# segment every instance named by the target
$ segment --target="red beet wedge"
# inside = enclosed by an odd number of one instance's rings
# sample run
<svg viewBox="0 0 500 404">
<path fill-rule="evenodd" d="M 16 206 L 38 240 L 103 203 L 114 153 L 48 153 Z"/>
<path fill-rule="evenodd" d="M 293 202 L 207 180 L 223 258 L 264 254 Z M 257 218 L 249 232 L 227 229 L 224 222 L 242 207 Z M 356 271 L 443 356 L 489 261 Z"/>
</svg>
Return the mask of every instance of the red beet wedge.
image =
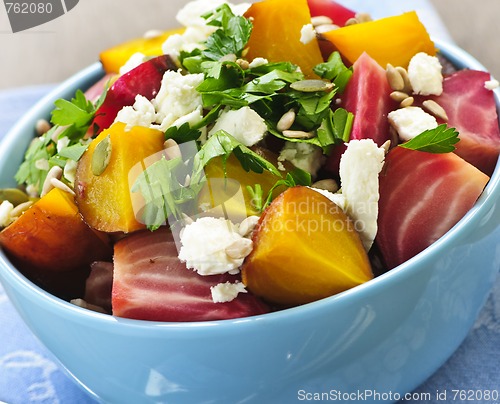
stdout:
<svg viewBox="0 0 500 404">
<path fill-rule="evenodd" d="M 178 258 L 178 253 L 171 233 L 164 228 L 154 232 L 144 231 L 134 234 L 119 241 L 115 246 L 112 300 L 113 315 L 135 319 L 158 321 L 201 321 L 229 319 L 261 314 L 268 311 L 268 307 L 250 293 L 240 293 L 234 301 L 223 303 L 213 303 L 210 287 L 229 281 L 233 283 L 240 280 L 239 276 L 225 274 L 221 275 L 202 276 L 186 267 Z"/>
<path fill-rule="evenodd" d="M 149 99 L 154 98 L 159 91 L 164 73 L 168 70 L 174 70 L 178 68 L 168 55 L 162 55 L 143 63 L 120 77 L 109 89 L 103 104 L 96 113 L 94 123 L 97 127 L 97 133 L 111 126 L 119 111 L 125 106 L 129 106 L 134 104 L 136 96 L 141 95 Z"/>
<path fill-rule="evenodd" d="M 472 207 L 488 182 L 489 177 L 454 153 L 435 154 L 396 147 L 388 153 L 383 171 L 380 175 L 380 192 L 377 243 L 389 269 L 406 261 L 436 241 L 455 225 Z"/>
</svg>

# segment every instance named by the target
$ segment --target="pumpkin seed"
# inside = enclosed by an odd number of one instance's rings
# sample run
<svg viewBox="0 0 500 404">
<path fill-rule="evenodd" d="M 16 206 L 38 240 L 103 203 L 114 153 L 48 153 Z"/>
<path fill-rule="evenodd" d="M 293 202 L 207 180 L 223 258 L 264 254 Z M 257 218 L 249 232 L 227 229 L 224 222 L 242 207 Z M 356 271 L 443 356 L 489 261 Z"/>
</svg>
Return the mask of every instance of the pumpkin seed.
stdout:
<svg viewBox="0 0 500 404">
<path fill-rule="evenodd" d="M 299 131 L 291 130 L 286 130 L 282 132 L 285 137 L 296 139 L 309 139 L 314 137 L 316 133 L 312 132 Z"/>
<path fill-rule="evenodd" d="M 316 80 L 303 80 L 295 82 L 290 85 L 291 88 L 297 91 L 303 92 L 307 92 L 330 91 L 334 87 L 333 83 L 322 80 Z"/>
<path fill-rule="evenodd" d="M 0 203 L 6 200 L 13 204 L 15 206 L 16 206 L 29 201 L 29 196 L 25 193 L 19 189 L 15 188 L 7 188 L 3 189 L 0 189 Z"/>
<path fill-rule="evenodd" d="M 94 176 L 100 176 L 104 172 L 108 165 L 110 161 L 111 154 L 112 148 L 111 144 L 110 135 L 108 135 L 95 147 L 91 163 L 91 169 Z"/>
<path fill-rule="evenodd" d="M 282 132 L 286 130 L 290 129 L 294 122 L 296 117 L 296 112 L 292 109 L 291 109 L 283 115 L 280 119 L 277 124 L 277 129 Z"/>
</svg>

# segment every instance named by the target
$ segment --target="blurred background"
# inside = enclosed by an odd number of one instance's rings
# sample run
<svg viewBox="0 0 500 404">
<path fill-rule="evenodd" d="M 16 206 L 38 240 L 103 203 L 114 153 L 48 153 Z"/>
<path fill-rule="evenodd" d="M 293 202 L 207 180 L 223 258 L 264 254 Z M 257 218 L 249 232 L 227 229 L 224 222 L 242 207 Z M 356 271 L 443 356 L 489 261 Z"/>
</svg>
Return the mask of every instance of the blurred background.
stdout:
<svg viewBox="0 0 500 404">
<path fill-rule="evenodd" d="M 82 68 L 98 60 L 98 52 L 130 38 L 142 36 L 149 29 L 164 29 L 177 26 L 174 13 L 166 13 L 161 10 L 176 10 L 188 0 L 147 0 L 139 2 L 135 0 L 81 0 L 75 8 L 62 17 L 35 28 L 14 34 L 11 32 L 6 12 L 0 9 L 0 58 L 1 62 L 0 89 L 49 83 L 59 83 Z M 455 42 L 480 60 L 496 77 L 500 79 L 500 30 L 498 19 L 500 12 L 500 0 L 430 0 L 434 5 Z M 349 0 L 345 0 L 343 4 L 349 4 Z"/>
</svg>

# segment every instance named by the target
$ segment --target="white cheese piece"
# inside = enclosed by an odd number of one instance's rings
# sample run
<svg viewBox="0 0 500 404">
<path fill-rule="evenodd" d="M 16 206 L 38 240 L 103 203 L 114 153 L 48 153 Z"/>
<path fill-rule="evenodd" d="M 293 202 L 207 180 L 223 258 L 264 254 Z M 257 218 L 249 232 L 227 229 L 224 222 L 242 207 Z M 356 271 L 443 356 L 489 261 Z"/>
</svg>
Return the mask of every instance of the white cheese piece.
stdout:
<svg viewBox="0 0 500 404">
<path fill-rule="evenodd" d="M 156 111 L 156 123 L 159 123 L 159 130 L 166 131 L 177 120 L 198 110 L 197 119 L 190 117 L 190 122 L 194 124 L 199 122 L 203 119 L 202 112 L 202 98 L 200 93 L 195 88 L 204 81 L 204 76 L 202 73 L 198 74 L 190 74 L 184 75 L 180 72 L 170 71 L 166 71 L 163 77 L 161 86 L 159 92 L 152 101 Z"/>
<path fill-rule="evenodd" d="M 212 299 L 214 303 L 220 303 L 229 302 L 235 299 L 239 293 L 247 293 L 247 291 L 244 284 L 241 282 L 232 283 L 228 281 L 224 283 L 220 283 L 210 288 L 211 290 Z"/>
<path fill-rule="evenodd" d="M 437 57 L 431 56 L 423 52 L 420 52 L 413 56 L 408 65 L 408 75 L 414 93 L 422 95 L 441 95 L 443 91 L 443 84 L 442 67 Z"/>
<path fill-rule="evenodd" d="M 315 191 L 321 194 L 333 202 L 338 206 L 339 206 L 345 213 L 347 208 L 345 196 L 343 195 L 341 190 L 335 193 L 330 192 L 330 191 L 318 188 L 310 187 L 308 187 Z"/>
<path fill-rule="evenodd" d="M 202 100 L 201 95 L 196 91 L 196 87 L 202 82 L 204 78 L 203 74 L 191 74 L 183 75 L 179 72 L 171 71 L 166 71 L 163 77 L 161 86 L 159 91 L 155 98 L 150 101 L 145 97 L 141 95 L 137 95 L 133 106 L 125 106 L 118 112 L 115 122 L 122 122 L 127 124 L 126 130 L 130 130 L 134 126 L 143 126 L 165 131 L 172 126 L 179 126 L 187 122 L 192 126 L 198 123 L 203 119 Z"/>
<path fill-rule="evenodd" d="M 122 75 L 127 73 L 137 67 L 141 64 L 146 60 L 146 56 L 139 52 L 135 52 L 137 53 L 132 54 L 125 64 L 119 68 L 119 74 Z"/>
<path fill-rule="evenodd" d="M 388 116 L 389 121 L 392 126 L 397 132 L 402 141 L 407 141 L 415 137 L 426 130 L 437 128 L 438 124 L 434 116 L 429 114 L 419 107 L 410 106 L 410 107 L 401 108 L 390 112 Z"/>
<path fill-rule="evenodd" d="M 246 146 L 253 146 L 263 139 L 264 136 L 267 132 L 267 126 L 264 119 L 259 116 L 259 114 L 249 107 L 246 106 L 236 110 L 226 110 L 221 113 L 215 124 L 208 134 L 209 137 L 222 129 L 231 135 L 237 140 Z"/>
<path fill-rule="evenodd" d="M 485 82 L 484 87 L 489 90 L 493 90 L 499 87 L 500 85 L 499 81 L 495 79 L 492 79 Z"/>
<path fill-rule="evenodd" d="M 270 62 L 266 59 L 261 57 L 255 57 L 249 64 L 249 68 L 254 69 L 252 68 L 256 68 L 267 64 Z"/>
<path fill-rule="evenodd" d="M 324 162 L 325 158 L 321 148 L 317 146 L 308 143 L 287 141 L 279 155 L 278 160 L 282 162 L 286 160 L 294 164 L 294 166 L 310 173 L 313 178 L 316 177 L 317 173 Z"/>
<path fill-rule="evenodd" d="M 252 241 L 241 236 L 236 225 L 230 221 L 223 218 L 205 217 L 201 217 L 184 228 L 180 236 L 181 247 L 179 253 L 179 259 L 186 263 L 187 268 L 195 270 L 201 275 L 211 275 L 227 273 L 234 274 L 239 272 L 239 268 L 242 264 L 245 258 L 251 251 L 251 247 Z M 238 258 L 234 258 L 225 251 L 233 248 L 235 244 L 241 244 L 242 248 L 247 254 L 241 254 Z"/>
<path fill-rule="evenodd" d="M 345 210 L 348 215 L 354 222 L 354 227 L 359 233 L 365 249 L 368 251 L 372 245 L 377 233 L 377 227 L 379 192 L 379 174 L 383 167 L 385 156 L 385 150 L 377 145 L 372 139 L 363 139 L 359 140 L 352 140 L 347 144 L 347 148 L 341 157 L 340 164 L 340 173 L 342 194 L 346 201 Z"/>
<path fill-rule="evenodd" d="M 11 213 L 14 208 L 13 204 L 6 200 L 0 204 L 0 228 L 5 227 L 12 223 L 13 219 L 11 215 Z"/>
<path fill-rule="evenodd" d="M 302 27 L 301 32 L 300 42 L 306 45 L 312 41 L 316 38 L 316 32 L 312 24 L 307 24 Z"/>
<path fill-rule="evenodd" d="M 115 122 L 127 123 L 126 130 L 130 130 L 134 126 L 140 126 L 149 127 L 156 121 L 156 113 L 154 105 L 145 97 L 141 95 L 137 95 L 133 106 L 125 106 L 119 111 L 115 119 Z"/>
</svg>

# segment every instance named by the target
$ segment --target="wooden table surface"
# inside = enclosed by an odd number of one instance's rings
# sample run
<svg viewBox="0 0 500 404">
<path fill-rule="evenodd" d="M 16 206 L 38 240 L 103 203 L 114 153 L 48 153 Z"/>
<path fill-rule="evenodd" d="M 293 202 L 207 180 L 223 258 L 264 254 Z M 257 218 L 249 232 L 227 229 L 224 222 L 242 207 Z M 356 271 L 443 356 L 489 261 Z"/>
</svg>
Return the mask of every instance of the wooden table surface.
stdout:
<svg viewBox="0 0 500 404">
<path fill-rule="evenodd" d="M 161 10 L 176 10 L 188 0 L 145 0 L 139 16 L 137 12 L 137 0 L 82 0 L 75 8 L 62 17 L 30 30 L 13 34 L 10 29 L 6 13 L 0 10 L 0 89 L 38 84 L 60 82 L 82 68 L 98 60 L 99 51 L 130 38 L 140 36 L 149 29 L 160 29 L 176 26 L 174 16 Z M 500 0 L 432 0 L 455 41 L 481 61 L 496 77 L 500 77 L 500 31 L 498 18 L 500 14 Z"/>
</svg>

